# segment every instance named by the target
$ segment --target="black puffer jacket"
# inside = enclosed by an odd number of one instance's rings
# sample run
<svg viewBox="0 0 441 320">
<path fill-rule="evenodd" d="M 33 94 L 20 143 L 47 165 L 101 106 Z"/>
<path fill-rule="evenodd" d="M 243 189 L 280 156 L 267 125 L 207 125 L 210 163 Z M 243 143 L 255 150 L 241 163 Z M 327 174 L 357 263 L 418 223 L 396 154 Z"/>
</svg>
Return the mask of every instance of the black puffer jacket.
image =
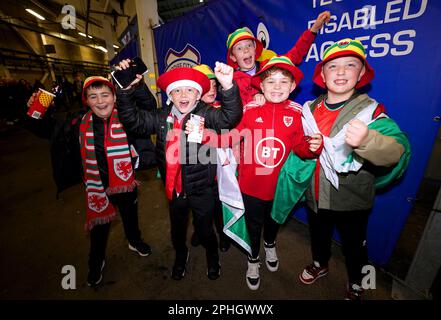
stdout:
<svg viewBox="0 0 441 320">
<path fill-rule="evenodd" d="M 167 130 L 167 118 L 171 111 L 171 106 L 159 109 L 152 113 L 139 110 L 135 107 L 136 103 L 136 96 L 139 96 L 140 90 L 148 90 L 145 84 L 130 90 L 117 92 L 118 108 L 120 119 L 123 124 L 126 131 L 131 132 L 137 135 L 149 135 L 155 133 L 157 134 L 156 148 L 157 161 L 163 180 L 166 176 L 165 167 L 165 153 Z M 190 195 L 210 186 L 214 183 L 214 179 L 216 172 L 216 151 L 196 143 L 187 142 L 187 137 L 183 131 L 180 145 L 186 148 L 186 158 L 182 168 L 182 183 L 185 194 Z M 197 106 L 191 112 L 185 116 L 182 128 L 185 128 L 185 125 L 191 114 L 195 114 L 205 118 L 205 127 L 213 129 L 218 132 L 223 129 L 230 129 L 235 127 L 241 119 L 243 107 L 237 86 L 235 82 L 232 88 L 223 92 L 222 97 L 222 108 L 217 109 L 213 108 L 201 101 L 199 101 Z M 208 163 L 201 163 L 200 159 L 197 155 L 203 152 L 206 153 L 207 158 L 212 160 Z"/>
</svg>

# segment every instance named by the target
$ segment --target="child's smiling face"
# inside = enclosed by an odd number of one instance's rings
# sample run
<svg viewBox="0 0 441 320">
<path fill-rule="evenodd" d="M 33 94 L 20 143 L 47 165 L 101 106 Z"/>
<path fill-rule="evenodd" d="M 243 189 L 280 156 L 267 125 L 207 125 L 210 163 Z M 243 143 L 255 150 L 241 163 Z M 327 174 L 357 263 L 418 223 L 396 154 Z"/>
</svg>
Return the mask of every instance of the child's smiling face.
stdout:
<svg viewBox="0 0 441 320">
<path fill-rule="evenodd" d="M 350 95 L 353 91 L 358 82 L 364 74 L 365 70 L 363 63 L 358 58 L 350 56 L 346 56 L 331 60 L 323 65 L 321 76 L 326 85 L 328 91 L 334 95 L 345 96 Z"/>
<path fill-rule="evenodd" d="M 290 77 L 286 74 L 285 74 L 280 70 L 278 70 L 273 72 L 261 82 L 261 88 L 266 100 L 267 101 L 273 103 L 280 103 L 288 99 L 290 93 L 296 88 L 296 84 L 292 77 Z"/>
<path fill-rule="evenodd" d="M 232 61 L 238 64 L 240 70 L 245 71 L 253 69 L 255 65 L 256 49 L 256 45 L 254 41 L 249 39 L 245 39 L 238 42 L 234 45 L 231 51 L 230 57 Z"/>
<path fill-rule="evenodd" d="M 201 100 L 206 103 L 209 104 L 210 104 L 214 103 L 217 95 L 217 84 L 215 79 L 210 79 L 210 89 L 207 93 L 202 96 Z"/>
<path fill-rule="evenodd" d="M 201 97 L 200 92 L 193 87 L 187 86 L 182 86 L 184 87 L 179 87 L 175 89 L 170 92 L 170 97 L 175 107 L 183 114 L 185 114 L 189 112 Z"/>
<path fill-rule="evenodd" d="M 108 119 L 112 113 L 116 99 L 116 97 L 108 86 L 104 85 L 100 86 L 92 86 L 87 89 L 86 95 L 87 99 L 87 103 L 90 108 L 95 115 L 103 119 Z"/>
</svg>

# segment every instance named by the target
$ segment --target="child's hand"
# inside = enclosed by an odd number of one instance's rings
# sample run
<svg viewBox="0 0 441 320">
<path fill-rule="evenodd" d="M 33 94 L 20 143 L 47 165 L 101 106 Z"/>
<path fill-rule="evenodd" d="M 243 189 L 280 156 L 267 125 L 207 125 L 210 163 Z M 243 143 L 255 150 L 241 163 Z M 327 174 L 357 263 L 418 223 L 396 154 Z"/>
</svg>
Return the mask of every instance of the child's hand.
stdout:
<svg viewBox="0 0 441 320">
<path fill-rule="evenodd" d="M 364 140 L 368 135 L 369 131 L 368 127 L 361 121 L 356 119 L 352 119 L 354 120 L 349 121 L 349 125 L 346 132 L 345 141 L 347 144 L 353 148 L 356 148 L 360 146 Z"/>
<path fill-rule="evenodd" d="M 320 13 L 317 18 L 310 30 L 311 32 L 318 33 L 325 23 L 329 22 L 330 20 L 331 15 L 329 11 L 325 11 L 321 13 Z"/>
<path fill-rule="evenodd" d="M 263 94 L 258 94 L 254 95 L 254 102 L 259 105 L 261 106 L 265 104 L 266 100 Z"/>
<path fill-rule="evenodd" d="M 131 59 L 127 59 L 120 61 L 120 63 L 116 66 L 114 67 L 118 70 L 124 70 L 129 68 L 130 66 Z M 127 90 L 131 89 L 131 88 L 142 80 L 142 75 L 136 74 L 136 79 L 129 84 L 131 85 L 121 90 Z"/>
<path fill-rule="evenodd" d="M 192 132 L 194 127 L 193 123 L 191 122 L 193 121 L 188 121 L 186 122 L 185 133 L 187 135 L 191 133 L 189 132 Z"/>
<path fill-rule="evenodd" d="M 214 71 L 217 79 L 221 85 L 223 89 L 223 90 L 227 90 L 231 88 L 233 85 L 233 75 L 234 71 L 232 67 L 223 63 L 219 62 L 216 62 Z"/>
<path fill-rule="evenodd" d="M 312 135 L 311 135 L 309 140 L 308 141 L 309 145 L 309 149 L 311 152 L 315 152 L 319 149 L 322 144 L 323 140 L 323 138 L 321 134 L 314 134 Z"/>
<path fill-rule="evenodd" d="M 37 96 L 38 92 L 38 90 L 36 93 L 35 91 L 29 99 L 27 103 L 27 107 L 30 108 L 30 107 L 34 102 Z"/>
</svg>

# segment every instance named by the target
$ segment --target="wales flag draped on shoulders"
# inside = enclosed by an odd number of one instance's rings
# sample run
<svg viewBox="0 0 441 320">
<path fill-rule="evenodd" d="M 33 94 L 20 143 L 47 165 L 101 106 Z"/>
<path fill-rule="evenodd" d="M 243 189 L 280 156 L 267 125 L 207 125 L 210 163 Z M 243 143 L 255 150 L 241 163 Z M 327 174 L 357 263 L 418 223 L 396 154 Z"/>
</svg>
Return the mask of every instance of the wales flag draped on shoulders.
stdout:
<svg viewBox="0 0 441 320">
<path fill-rule="evenodd" d="M 310 184 L 316 165 L 316 160 L 302 160 L 292 152 L 284 164 L 279 174 L 277 186 L 273 204 L 272 217 L 278 224 L 283 224 L 292 211 L 294 207 L 301 199 Z M 378 131 L 380 134 L 392 137 L 403 146 L 405 150 L 398 163 L 392 167 L 384 168 L 377 175 L 375 181 L 376 189 L 385 187 L 403 174 L 407 167 L 410 159 L 410 145 L 406 135 L 400 129 L 397 124 L 384 113 L 379 114 L 373 120 L 373 115 L 378 103 L 375 101 L 364 109 L 354 117 L 365 123 L 369 129 Z M 345 144 L 344 139 L 347 126 L 346 124 L 340 132 L 332 138 L 324 136 L 324 147 L 322 153 L 319 158 L 326 177 L 337 190 L 338 188 L 338 173 L 359 171 L 363 164 L 363 159 L 354 155 L 351 148 Z M 306 135 L 310 135 L 319 131 L 309 107 L 311 102 L 306 102 L 302 111 L 302 121 Z"/>
<path fill-rule="evenodd" d="M 243 201 L 236 175 L 237 164 L 232 149 L 228 148 L 227 149 L 217 148 L 217 174 L 219 194 L 220 201 L 222 202 L 224 227 L 223 231 L 227 235 L 242 247 L 251 255 L 250 238 L 246 226 L 244 214 L 245 210 Z"/>
</svg>

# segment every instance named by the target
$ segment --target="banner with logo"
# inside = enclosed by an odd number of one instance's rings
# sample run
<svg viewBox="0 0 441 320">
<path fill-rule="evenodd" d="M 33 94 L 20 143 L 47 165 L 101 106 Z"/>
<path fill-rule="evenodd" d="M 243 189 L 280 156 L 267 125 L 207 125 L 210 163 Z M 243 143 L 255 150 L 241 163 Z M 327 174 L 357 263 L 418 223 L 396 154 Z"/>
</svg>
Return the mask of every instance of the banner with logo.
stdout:
<svg viewBox="0 0 441 320">
<path fill-rule="evenodd" d="M 408 170 L 399 182 L 378 194 L 370 220 L 368 234 L 369 257 L 374 262 L 383 266 L 389 260 L 411 208 L 429 158 L 439 124 L 434 118 L 441 114 L 441 39 L 435 35 L 441 28 L 441 2 L 436 0 L 318 0 L 296 1 L 261 0 L 213 0 L 201 7 L 154 30 L 159 69 L 161 73 L 177 66 L 190 66 L 201 63 L 214 66 L 215 61 L 226 61 L 226 41 L 228 34 L 241 27 L 246 27 L 264 43 L 264 48 L 282 54 L 290 49 L 304 30 L 310 27 L 319 13 L 326 10 L 331 12 L 331 20 L 320 32 L 300 67 L 306 76 L 291 98 L 301 104 L 316 97 L 322 92 L 311 80 L 315 65 L 320 61 L 324 51 L 331 43 L 347 37 L 360 39 L 366 49 L 369 62 L 376 72 L 374 80 L 364 90 L 374 99 L 385 105 L 388 114 L 408 134 L 412 149 L 412 156 Z M 304 221 L 306 212 L 298 209 L 295 215 Z"/>
</svg>

